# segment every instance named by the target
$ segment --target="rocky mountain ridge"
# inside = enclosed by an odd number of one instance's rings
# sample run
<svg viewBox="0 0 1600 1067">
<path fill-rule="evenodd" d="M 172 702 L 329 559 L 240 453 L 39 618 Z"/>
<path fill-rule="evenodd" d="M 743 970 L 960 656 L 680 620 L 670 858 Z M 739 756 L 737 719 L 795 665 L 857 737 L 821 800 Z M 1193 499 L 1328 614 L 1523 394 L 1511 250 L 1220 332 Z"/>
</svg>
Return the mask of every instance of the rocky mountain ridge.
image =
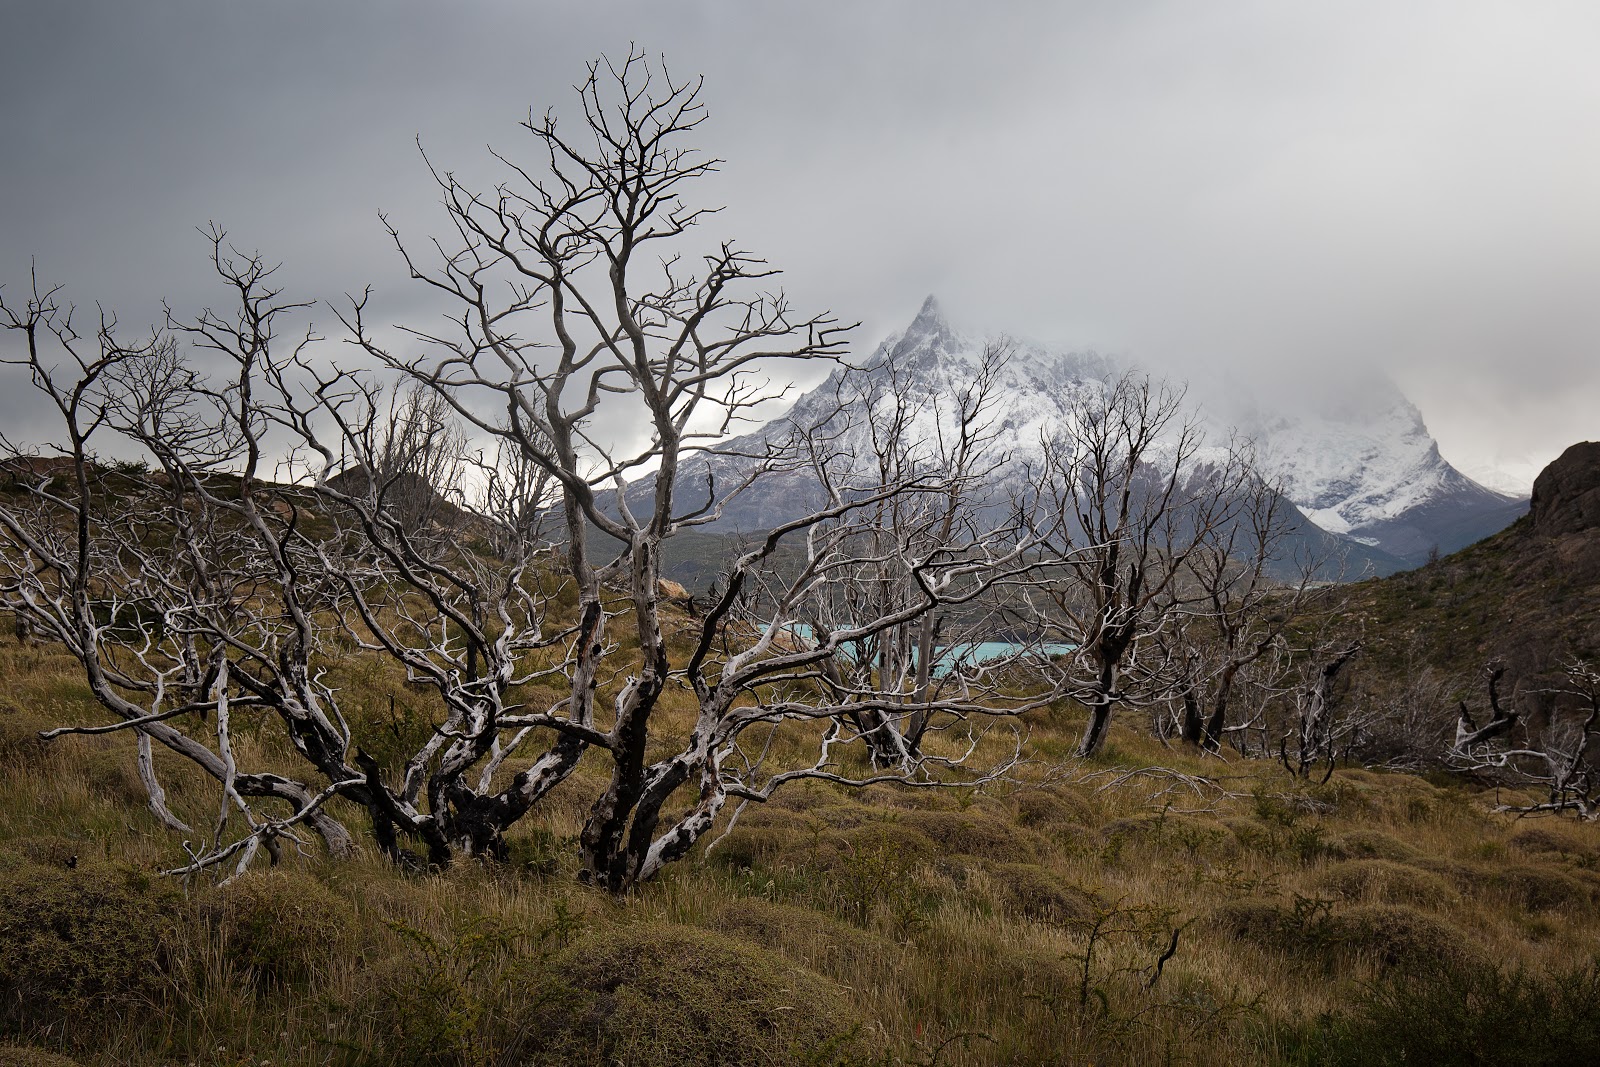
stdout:
<svg viewBox="0 0 1600 1067">
<path fill-rule="evenodd" d="M 1253 439 L 1267 472 L 1306 518 L 1306 535 L 1345 556 L 1347 576 L 1390 573 L 1458 549 L 1508 525 L 1525 510 L 1527 502 L 1495 492 L 1467 478 L 1441 456 L 1418 411 L 1386 377 L 1368 375 L 1307 396 L 1255 394 L 1246 385 L 1192 400 L 1189 412 L 1204 425 L 1215 450 L 1234 430 Z M 909 429 L 914 439 L 936 441 L 958 392 L 972 383 L 989 345 L 1004 344 L 1009 353 L 996 381 L 997 434 L 1011 457 L 990 481 L 993 492 L 1003 496 L 1042 453 L 1042 443 L 1081 391 L 1102 389 L 1106 380 L 1131 367 L 1113 357 L 1000 338 L 969 338 L 953 329 L 936 299 L 930 296 L 906 329 L 885 339 L 862 366 L 868 376 L 898 375 L 901 387 L 920 401 Z M 768 528 L 802 506 L 810 495 L 806 476 L 792 473 L 767 479 L 728 510 L 721 525 L 751 531 Z M 789 413 L 731 444 L 729 451 L 752 451 L 796 428 L 826 419 L 839 403 L 840 371 L 797 401 Z M 725 485 L 738 464 L 716 458 L 709 463 Z"/>
</svg>

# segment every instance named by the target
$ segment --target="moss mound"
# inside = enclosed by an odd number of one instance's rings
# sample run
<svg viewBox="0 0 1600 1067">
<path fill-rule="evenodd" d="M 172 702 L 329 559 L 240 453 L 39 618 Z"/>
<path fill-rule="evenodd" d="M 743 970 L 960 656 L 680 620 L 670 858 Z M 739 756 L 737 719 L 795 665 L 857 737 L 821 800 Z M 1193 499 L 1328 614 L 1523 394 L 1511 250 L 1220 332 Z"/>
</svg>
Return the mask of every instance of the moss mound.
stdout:
<svg viewBox="0 0 1600 1067">
<path fill-rule="evenodd" d="M 1544 824 L 1534 824 L 1519 829 L 1509 836 L 1508 843 L 1512 848 L 1529 855 L 1536 855 L 1552 853 L 1564 856 L 1570 856 L 1589 861 L 1600 858 L 1600 850 L 1571 831 L 1561 827 Z"/>
<path fill-rule="evenodd" d="M 1527 911 L 1540 912 L 1592 904 L 1600 895 L 1599 889 L 1561 870 L 1532 863 L 1480 870 L 1480 885 L 1497 895 L 1508 897 L 1513 904 Z"/>
<path fill-rule="evenodd" d="M 853 858 L 865 856 L 883 857 L 903 867 L 911 867 L 928 861 L 942 850 L 931 837 L 914 826 L 897 821 L 878 821 L 848 828 L 827 837 L 824 842 L 831 848 L 832 856 L 821 859 L 825 866 L 836 866 Z"/>
<path fill-rule="evenodd" d="M 691 927 L 660 923 L 643 923 L 597 932 L 565 952 L 557 965 L 570 985 L 591 994 L 594 1000 L 577 1027 L 592 1036 L 593 1063 L 734 1067 L 816 1061 L 852 1042 L 860 1023 L 844 988 L 809 970 L 786 965 L 743 941 Z"/>
<path fill-rule="evenodd" d="M 990 866 L 988 872 L 1003 910 L 1030 919 L 1047 922 L 1074 922 L 1090 918 L 1102 903 L 1096 894 L 1070 883 L 1040 865 L 1024 863 L 1003 863 Z"/>
<path fill-rule="evenodd" d="M 1414 973 L 1430 971 L 1445 962 L 1455 965 L 1467 965 L 1481 958 L 1482 954 L 1475 941 L 1457 926 L 1435 917 L 1401 905 L 1374 904 L 1355 907 L 1335 917 L 1334 926 L 1337 940 L 1347 950 L 1376 962 L 1383 967 Z"/>
<path fill-rule="evenodd" d="M 1414 861 L 1420 854 L 1416 848 L 1383 831 L 1368 829 L 1355 829 L 1339 836 L 1329 843 L 1330 854 L 1347 858 L 1371 858 L 1402 862 Z"/>
<path fill-rule="evenodd" d="M 1465 964 L 1482 958 L 1482 950 L 1463 930 L 1436 917 L 1401 905 L 1371 904 L 1335 909 L 1326 901 L 1297 898 L 1293 904 L 1249 898 L 1220 905 L 1211 915 L 1212 925 L 1238 940 L 1327 967 L 1355 956 L 1388 971 L 1421 972 L 1445 963 Z"/>
<path fill-rule="evenodd" d="M 812 909 L 755 898 L 745 898 L 728 903 L 711 916 L 708 926 L 764 949 L 777 951 L 796 963 L 825 974 L 840 975 L 893 966 L 903 953 L 902 948 L 883 937 L 847 924 Z"/>
<path fill-rule="evenodd" d="M 1077 793 L 1063 789 L 1055 790 L 1032 789 L 1019 792 L 1010 799 L 1016 822 L 1020 825 L 1046 832 L 1062 826 L 1083 826 L 1094 821 L 1093 807 Z"/>
</svg>

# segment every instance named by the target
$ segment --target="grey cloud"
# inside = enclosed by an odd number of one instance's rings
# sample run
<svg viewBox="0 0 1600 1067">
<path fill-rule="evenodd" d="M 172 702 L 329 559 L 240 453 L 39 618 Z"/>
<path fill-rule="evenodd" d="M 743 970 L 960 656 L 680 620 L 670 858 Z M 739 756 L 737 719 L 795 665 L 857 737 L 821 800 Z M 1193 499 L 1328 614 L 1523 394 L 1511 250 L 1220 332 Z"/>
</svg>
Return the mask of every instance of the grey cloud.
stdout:
<svg viewBox="0 0 1600 1067">
<path fill-rule="evenodd" d="M 1220 365 L 1330 367 L 1361 359 L 1387 367 L 1415 399 L 1449 455 L 1468 467 L 1503 456 L 1551 457 L 1577 436 L 1596 437 L 1600 200 L 1600 70 L 1589 59 L 1600 11 L 1586 4 L 966 3 L 356 3 L 72 2 L 8 4 L 9 61 L 1 70 L 0 276 L 13 294 L 35 253 L 45 277 L 66 281 L 81 303 L 105 300 L 133 322 L 153 318 L 160 297 L 191 308 L 211 298 L 195 226 L 216 218 L 243 244 L 282 261 L 291 291 L 332 297 L 372 282 L 383 314 L 401 320 L 423 309 L 387 247 L 374 213 L 385 209 L 407 233 L 423 235 L 441 223 L 413 138 L 443 164 L 489 181 L 485 143 L 517 149 L 516 121 L 532 106 L 565 108 L 585 60 L 636 43 L 707 79 L 705 146 L 728 162 L 704 194 L 729 209 L 710 224 L 779 264 L 798 304 L 862 320 L 861 350 L 906 321 L 929 290 L 974 324 L 1122 352 L 1199 377 Z M 17 389 L 3 390 L 0 409 L 8 428 L 21 416 Z"/>
</svg>

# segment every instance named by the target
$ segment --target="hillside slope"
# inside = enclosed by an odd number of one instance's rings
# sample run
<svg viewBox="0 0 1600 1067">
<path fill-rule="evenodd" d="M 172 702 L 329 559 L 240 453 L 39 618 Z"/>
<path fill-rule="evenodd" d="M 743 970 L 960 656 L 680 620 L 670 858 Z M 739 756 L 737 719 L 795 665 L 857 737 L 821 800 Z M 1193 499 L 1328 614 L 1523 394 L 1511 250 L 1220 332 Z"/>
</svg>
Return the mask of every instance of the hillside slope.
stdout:
<svg viewBox="0 0 1600 1067">
<path fill-rule="evenodd" d="M 1600 441 L 1574 444 L 1537 477 L 1529 512 L 1504 530 L 1476 544 L 1416 570 L 1356 587 L 1355 613 L 1374 637 L 1370 646 L 1380 662 L 1414 654 L 1432 666 L 1456 672 L 1475 672 L 1491 659 L 1503 662 L 1516 674 L 1543 671 L 1573 657 L 1593 660 L 1600 656 Z"/>
</svg>

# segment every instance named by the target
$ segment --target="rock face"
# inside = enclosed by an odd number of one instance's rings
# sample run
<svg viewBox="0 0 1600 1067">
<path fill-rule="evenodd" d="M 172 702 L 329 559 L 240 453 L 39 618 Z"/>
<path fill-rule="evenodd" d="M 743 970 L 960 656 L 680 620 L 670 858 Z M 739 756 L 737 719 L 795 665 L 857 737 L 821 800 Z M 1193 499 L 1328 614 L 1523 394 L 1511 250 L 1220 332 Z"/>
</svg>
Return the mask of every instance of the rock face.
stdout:
<svg viewBox="0 0 1600 1067">
<path fill-rule="evenodd" d="M 1600 442 L 1581 442 L 1568 448 L 1539 475 L 1534 484 L 1530 513 L 1534 531 L 1552 537 L 1600 529 Z"/>
</svg>

